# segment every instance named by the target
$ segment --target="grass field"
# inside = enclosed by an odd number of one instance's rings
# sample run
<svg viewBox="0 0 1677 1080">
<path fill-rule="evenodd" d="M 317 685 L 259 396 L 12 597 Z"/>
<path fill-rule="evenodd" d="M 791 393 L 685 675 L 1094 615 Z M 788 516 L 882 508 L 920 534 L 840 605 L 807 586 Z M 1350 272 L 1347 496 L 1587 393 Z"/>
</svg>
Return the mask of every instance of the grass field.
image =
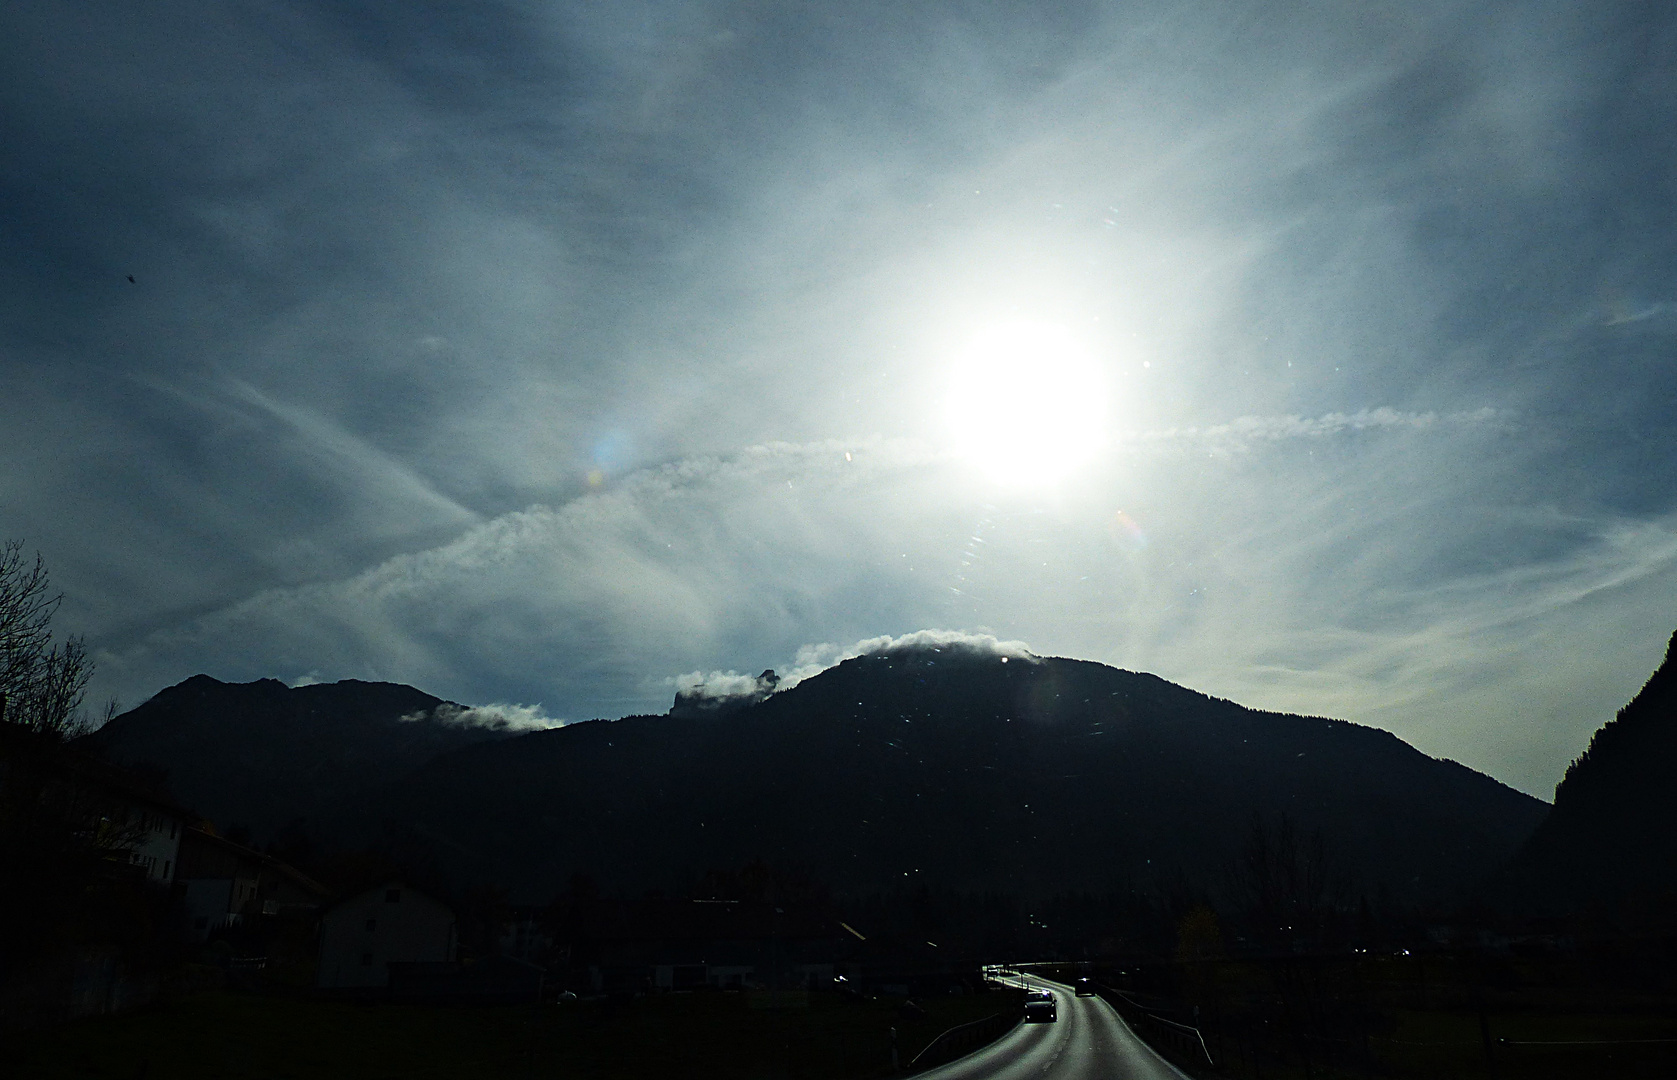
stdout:
<svg viewBox="0 0 1677 1080">
<path fill-rule="evenodd" d="M 1588 978 L 1575 963 L 1505 963 L 1492 971 L 1498 977 L 1476 982 L 1473 976 L 1486 970 L 1455 958 L 1435 955 L 1417 959 L 1379 959 L 1324 972 L 1316 1005 L 1339 1006 L 1351 1023 L 1289 1033 L 1278 977 L 1250 963 L 1220 963 L 1213 979 L 1201 977 L 1197 985 L 1216 994 L 1216 1009 L 1205 1009 L 1204 1034 L 1218 1064 L 1211 1070 L 1194 1054 L 1174 1057 L 1189 1074 L 1229 1080 L 1346 1080 L 1377 1077 L 1395 1080 L 1658 1080 L 1677 1078 L 1677 1010 L 1671 995 Z M 1195 983 L 1178 971 L 1155 969 L 1142 991 L 1144 1000 L 1186 1019 L 1180 1001 Z M 1060 978 L 1076 978 L 1077 968 L 1057 969 Z M 1157 1037 L 1146 1025 L 1136 1025 L 1143 1038 Z"/>
<path fill-rule="evenodd" d="M 1491 1015 L 1486 1023 L 1492 1042 L 1490 1058 L 1486 1056 L 1484 1038 L 1475 1014 L 1404 1010 L 1395 1013 L 1396 1027 L 1391 1037 L 1376 1044 L 1378 1056 L 1390 1074 L 1405 1077 L 1485 1077 L 1506 1076 L 1544 1080 L 1559 1078 L 1611 1077 L 1615 1080 L 1652 1080 L 1677 1076 L 1677 1017 L 1653 1011 L 1593 1014 L 1552 1011 L 1504 1012 Z"/>
<path fill-rule="evenodd" d="M 943 1030 L 1012 1006 L 1011 995 L 998 993 L 925 1000 L 923 1017 L 904 1018 L 894 1000 L 867 1001 L 815 994 L 806 1009 L 752 1009 L 741 994 L 718 993 L 667 995 L 617 1004 L 577 1003 L 557 1006 L 449 1007 L 357 1003 L 218 992 L 181 998 L 118 1017 L 89 1020 L 18 1037 L 6 1053 L 13 1076 L 57 1080 L 476 1080 L 480 1078 L 562 1077 L 571 1080 L 646 1077 L 844 1080 L 888 1074 L 892 1026 L 898 1029 L 898 1051 L 904 1063 Z"/>
</svg>

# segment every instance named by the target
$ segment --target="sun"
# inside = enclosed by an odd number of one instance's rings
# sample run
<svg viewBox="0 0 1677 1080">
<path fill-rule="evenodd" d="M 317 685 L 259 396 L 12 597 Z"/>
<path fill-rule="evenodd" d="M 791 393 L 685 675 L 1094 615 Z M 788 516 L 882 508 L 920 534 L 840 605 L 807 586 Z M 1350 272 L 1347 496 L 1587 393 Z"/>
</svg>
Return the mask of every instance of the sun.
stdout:
<svg viewBox="0 0 1677 1080">
<path fill-rule="evenodd" d="M 1064 326 L 1048 323 L 1014 322 L 985 327 L 957 354 L 946 404 L 946 421 L 957 452 L 993 479 L 1010 484 L 1053 484 L 1092 458 L 1104 445 L 1107 432 L 1107 387 L 1102 366 Z"/>
</svg>

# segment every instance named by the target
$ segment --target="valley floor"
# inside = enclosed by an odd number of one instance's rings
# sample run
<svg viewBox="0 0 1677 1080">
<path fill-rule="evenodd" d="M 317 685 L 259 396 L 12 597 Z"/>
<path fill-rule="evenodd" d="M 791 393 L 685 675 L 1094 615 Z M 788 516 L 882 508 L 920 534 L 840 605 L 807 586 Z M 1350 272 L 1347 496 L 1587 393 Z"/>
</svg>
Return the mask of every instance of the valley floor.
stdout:
<svg viewBox="0 0 1677 1080">
<path fill-rule="evenodd" d="M 1558 960 L 1518 961 L 1434 954 L 1384 958 L 1295 960 L 1266 963 L 1224 961 L 1111 971 L 1088 965 L 1038 968 L 1068 979 L 1087 974 L 1140 1035 L 1187 1073 L 1204 1080 L 1472 1080 L 1517 1077 L 1521 1080 L 1660 1080 L 1677 1075 L 1677 1000 L 1660 979 L 1629 969 L 1614 981 L 1609 964 Z M 1151 1015 L 1179 1025 L 1196 1024 L 1205 1049 L 1195 1039 L 1173 1044 Z M 1632 968 L 1621 956 L 1613 966 Z"/>
<path fill-rule="evenodd" d="M 894 1027 L 900 1061 L 905 1062 L 947 1028 L 1017 1006 L 1006 992 L 924 1000 L 922 1016 L 901 1012 L 899 1000 L 866 1001 L 825 994 L 810 995 L 808 1008 L 753 1008 L 749 995 L 734 993 L 675 994 L 611 1004 L 585 1002 L 538 1006 L 448 1007 L 356 1003 L 219 991 L 180 998 L 122 1016 L 83 1021 L 18 1037 L 6 1054 L 17 1075 L 52 1080 L 399 1080 L 466 1080 L 564 1076 L 569 1080 L 621 1080 L 638 1077 L 855 1079 L 889 1075 Z"/>
</svg>

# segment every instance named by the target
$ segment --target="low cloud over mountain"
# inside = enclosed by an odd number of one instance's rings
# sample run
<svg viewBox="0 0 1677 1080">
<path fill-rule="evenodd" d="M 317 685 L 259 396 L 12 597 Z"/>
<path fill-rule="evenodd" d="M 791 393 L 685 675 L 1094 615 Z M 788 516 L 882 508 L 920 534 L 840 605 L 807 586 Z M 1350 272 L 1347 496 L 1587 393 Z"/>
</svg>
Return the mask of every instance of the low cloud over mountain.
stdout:
<svg viewBox="0 0 1677 1080">
<path fill-rule="evenodd" d="M 179 800 L 222 827 L 240 823 L 263 837 L 356 791 L 390 782 L 443 752 L 554 724 L 528 706 L 460 706 L 404 685 L 355 681 L 288 687 L 274 679 L 232 685 L 201 674 L 158 693 L 144 704 L 115 718 L 82 742 L 120 764 L 156 766 L 166 772 L 170 788 Z"/>
</svg>

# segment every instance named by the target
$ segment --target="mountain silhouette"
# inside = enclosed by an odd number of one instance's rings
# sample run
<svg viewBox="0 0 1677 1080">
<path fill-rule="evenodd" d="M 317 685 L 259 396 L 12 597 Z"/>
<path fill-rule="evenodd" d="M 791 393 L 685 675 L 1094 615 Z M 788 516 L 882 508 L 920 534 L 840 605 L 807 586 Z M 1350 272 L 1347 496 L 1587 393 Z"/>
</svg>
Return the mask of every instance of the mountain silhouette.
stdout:
<svg viewBox="0 0 1677 1080">
<path fill-rule="evenodd" d="M 1334 720 L 1254 711 L 1147 676 L 1078 660 L 1011 658 L 947 647 L 907 649 L 853 659 L 763 700 L 706 714 L 684 699 L 675 714 L 589 722 L 455 750 L 378 790 L 362 789 L 331 812 L 346 838 L 362 842 L 401 821 L 453 875 L 502 883 L 529 900 L 546 900 L 579 873 L 615 889 L 685 888 L 709 871 L 757 862 L 793 867 L 845 894 L 923 883 L 964 890 L 1043 895 L 1153 884 L 1176 874 L 1217 885 L 1258 822 L 1288 817 L 1303 834 L 1319 832 L 1341 875 L 1369 893 L 1412 902 L 1454 898 L 1511 855 L 1546 813 L 1544 804 L 1456 763 L 1426 756 L 1385 731 Z"/>
<path fill-rule="evenodd" d="M 1674 634 L 1663 661 L 1637 695 L 1593 735 L 1586 751 L 1570 765 L 1557 789 L 1553 809 L 1493 885 L 1492 892 L 1500 903 L 1542 914 L 1566 914 L 1592 907 L 1611 917 L 1629 914 L 1626 906 L 1667 904 L 1677 892 L 1677 638 Z"/>
<path fill-rule="evenodd" d="M 236 823 L 248 826 L 257 837 L 267 837 L 295 818 L 312 816 L 322 804 L 340 801 L 355 791 L 383 784 L 408 773 L 440 753 L 508 735 L 504 729 L 459 723 L 460 707 L 405 685 L 352 680 L 293 688 L 273 679 L 233 685 L 199 674 L 165 690 L 78 741 L 117 764 L 155 766 L 167 772 L 169 786 L 177 798 L 223 828 Z"/>
</svg>

